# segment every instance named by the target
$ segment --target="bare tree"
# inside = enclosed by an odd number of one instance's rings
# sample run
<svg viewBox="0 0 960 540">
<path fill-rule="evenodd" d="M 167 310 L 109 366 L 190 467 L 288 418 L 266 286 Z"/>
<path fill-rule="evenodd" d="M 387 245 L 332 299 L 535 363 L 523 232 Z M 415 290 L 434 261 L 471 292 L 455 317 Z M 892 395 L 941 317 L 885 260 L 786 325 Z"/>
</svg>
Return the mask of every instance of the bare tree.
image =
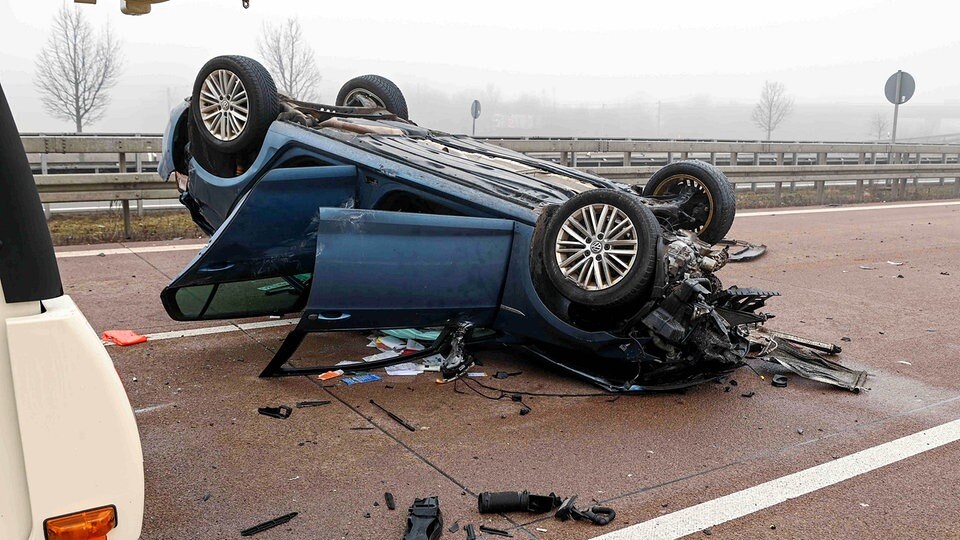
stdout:
<svg viewBox="0 0 960 540">
<path fill-rule="evenodd" d="M 34 83 L 48 112 L 55 117 L 74 122 L 77 134 L 83 131 L 83 127 L 102 118 L 109 99 L 108 90 L 116 84 L 122 64 L 120 45 L 107 26 L 98 35 L 78 9 L 64 4 L 53 20 L 53 30 L 35 62 L 37 71 Z"/>
<path fill-rule="evenodd" d="M 870 124 L 871 128 L 871 134 L 876 131 L 876 140 L 881 141 L 886 139 L 886 135 L 888 128 L 888 122 L 887 117 L 883 113 L 877 112 L 872 119 Z"/>
<path fill-rule="evenodd" d="M 299 21 L 294 18 L 290 18 L 277 26 L 264 24 L 258 44 L 258 48 L 281 93 L 298 100 L 310 101 L 318 99 L 316 87 L 321 78 L 315 62 L 313 50 L 304 39 Z"/>
<path fill-rule="evenodd" d="M 779 82 L 766 81 L 762 90 L 760 100 L 756 105 L 752 114 L 752 119 L 757 126 L 766 131 L 766 140 L 770 140 L 772 133 L 793 110 L 793 99 L 786 95 L 785 86 Z"/>
</svg>

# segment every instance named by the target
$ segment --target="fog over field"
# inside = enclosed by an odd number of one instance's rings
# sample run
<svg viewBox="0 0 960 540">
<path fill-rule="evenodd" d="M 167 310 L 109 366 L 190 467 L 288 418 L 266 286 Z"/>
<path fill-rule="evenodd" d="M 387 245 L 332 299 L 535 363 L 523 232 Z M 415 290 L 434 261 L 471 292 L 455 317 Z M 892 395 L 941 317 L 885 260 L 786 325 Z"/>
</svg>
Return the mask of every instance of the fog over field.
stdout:
<svg viewBox="0 0 960 540">
<path fill-rule="evenodd" d="M 164 128 L 171 105 L 189 94 L 195 74 L 205 61 L 218 54 L 258 55 L 256 42 L 263 25 L 298 17 L 323 78 L 318 87 L 322 100 L 332 103 L 341 84 L 359 73 L 378 73 L 395 81 L 405 91 L 413 120 L 433 128 L 456 132 L 470 132 L 469 103 L 479 98 L 484 110 L 477 124 L 477 135 L 523 136 L 527 135 L 758 139 L 766 136 L 750 119 L 765 80 L 782 82 L 796 106 L 771 138 L 785 140 L 877 140 L 876 113 L 891 120 L 893 107 L 883 98 L 883 83 L 898 68 L 910 72 L 917 81 L 917 93 L 901 110 L 898 139 L 960 132 L 960 36 L 955 29 L 960 9 L 946 2 L 857 0 L 778 3 L 755 1 L 733 2 L 590 3 L 584 2 L 365 2 L 362 9 L 308 0 L 253 0 L 246 11 L 239 0 L 173 0 L 154 6 L 151 14 L 139 17 L 120 15 L 119 0 L 99 0 L 97 5 L 78 5 L 96 28 L 108 23 L 122 43 L 124 70 L 104 117 L 84 131 L 157 133 Z M 46 114 L 34 86 L 35 58 L 45 43 L 60 0 L 34 2 L 4 0 L 0 5 L 0 78 L 22 131 L 66 132 L 73 126 Z"/>
</svg>

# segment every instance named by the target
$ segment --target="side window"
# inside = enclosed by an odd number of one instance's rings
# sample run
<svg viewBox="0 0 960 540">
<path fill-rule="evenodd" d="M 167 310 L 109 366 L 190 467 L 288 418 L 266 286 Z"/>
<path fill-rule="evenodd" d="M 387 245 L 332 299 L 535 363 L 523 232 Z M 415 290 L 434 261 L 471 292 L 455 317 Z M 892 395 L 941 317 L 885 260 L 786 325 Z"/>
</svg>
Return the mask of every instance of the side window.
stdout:
<svg viewBox="0 0 960 540">
<path fill-rule="evenodd" d="M 399 191 L 394 191 L 386 195 L 376 204 L 374 209 L 379 210 L 409 213 L 462 216 L 462 213 L 449 208 L 442 204 L 423 198 L 411 193 Z"/>
<path fill-rule="evenodd" d="M 191 320 L 216 319 L 257 315 L 283 314 L 302 310 L 313 274 L 306 273 L 298 275 L 183 287 L 176 291 L 176 303 L 183 316 Z"/>
</svg>

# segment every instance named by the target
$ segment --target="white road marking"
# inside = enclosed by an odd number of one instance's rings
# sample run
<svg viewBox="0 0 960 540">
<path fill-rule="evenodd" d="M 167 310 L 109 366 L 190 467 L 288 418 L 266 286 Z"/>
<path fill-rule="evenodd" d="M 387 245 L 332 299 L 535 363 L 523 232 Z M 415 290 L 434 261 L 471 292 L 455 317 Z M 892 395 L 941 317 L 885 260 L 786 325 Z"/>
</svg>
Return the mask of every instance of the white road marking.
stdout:
<svg viewBox="0 0 960 540">
<path fill-rule="evenodd" d="M 941 446 L 960 440 L 960 419 L 959 419 L 895 440 L 725 496 L 597 537 L 592 540 L 627 540 L 676 539 L 750 514 L 844 481 Z"/>
<path fill-rule="evenodd" d="M 181 245 L 153 246 L 139 247 L 130 247 L 114 248 L 98 250 L 73 251 L 57 252 L 55 257 L 59 259 L 81 257 L 117 255 L 131 254 L 154 253 L 181 251 L 198 251 L 208 244 L 183 244 Z"/>
<path fill-rule="evenodd" d="M 158 341 L 217 334 L 233 332 L 295 325 L 299 322 L 299 318 L 294 319 L 289 319 L 273 320 L 249 323 L 233 324 L 219 326 L 180 330 L 159 333 L 145 334 L 148 341 Z M 114 346 L 112 342 L 103 341 L 105 346 Z"/>
<path fill-rule="evenodd" d="M 792 210 L 780 210 L 749 212 L 737 212 L 736 218 L 750 217 L 773 216 L 804 214 L 829 213 L 880 210 L 885 210 L 917 208 L 949 206 L 960 205 L 960 201 L 944 201 L 946 202 L 912 203 L 883 205 L 835 207 Z"/>
<path fill-rule="evenodd" d="M 893 204 L 887 205 L 836 207 L 792 210 L 781 210 L 746 212 L 738 212 L 736 218 L 757 217 L 768 217 L 788 215 L 862 211 L 886 210 L 916 208 L 951 206 L 960 205 L 960 201 L 946 201 L 942 202 Z M 129 247 L 93 250 L 56 252 L 57 259 L 96 256 L 103 254 L 103 256 L 145 253 L 155 253 L 181 251 L 198 251 L 207 245 L 205 244 L 186 244 L 180 245 L 141 247 Z"/>
<path fill-rule="evenodd" d="M 160 405 L 149 406 L 134 410 L 134 414 L 140 414 L 157 410 L 169 407 L 176 404 L 171 402 L 172 403 L 158 404 Z"/>
</svg>

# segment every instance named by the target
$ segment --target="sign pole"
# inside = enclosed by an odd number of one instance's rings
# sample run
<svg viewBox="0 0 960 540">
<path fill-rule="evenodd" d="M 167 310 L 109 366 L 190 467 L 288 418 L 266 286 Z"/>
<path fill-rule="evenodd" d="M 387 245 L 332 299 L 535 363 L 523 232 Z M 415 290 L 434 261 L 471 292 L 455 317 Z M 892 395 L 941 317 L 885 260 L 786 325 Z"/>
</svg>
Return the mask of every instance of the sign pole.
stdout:
<svg viewBox="0 0 960 540">
<path fill-rule="evenodd" d="M 902 82 L 903 74 L 902 70 L 898 70 L 896 82 L 896 94 L 895 92 L 896 99 L 894 103 L 895 107 L 893 121 L 891 139 L 891 144 L 896 143 L 896 133 L 897 129 L 899 105 L 901 100 Z"/>
</svg>

